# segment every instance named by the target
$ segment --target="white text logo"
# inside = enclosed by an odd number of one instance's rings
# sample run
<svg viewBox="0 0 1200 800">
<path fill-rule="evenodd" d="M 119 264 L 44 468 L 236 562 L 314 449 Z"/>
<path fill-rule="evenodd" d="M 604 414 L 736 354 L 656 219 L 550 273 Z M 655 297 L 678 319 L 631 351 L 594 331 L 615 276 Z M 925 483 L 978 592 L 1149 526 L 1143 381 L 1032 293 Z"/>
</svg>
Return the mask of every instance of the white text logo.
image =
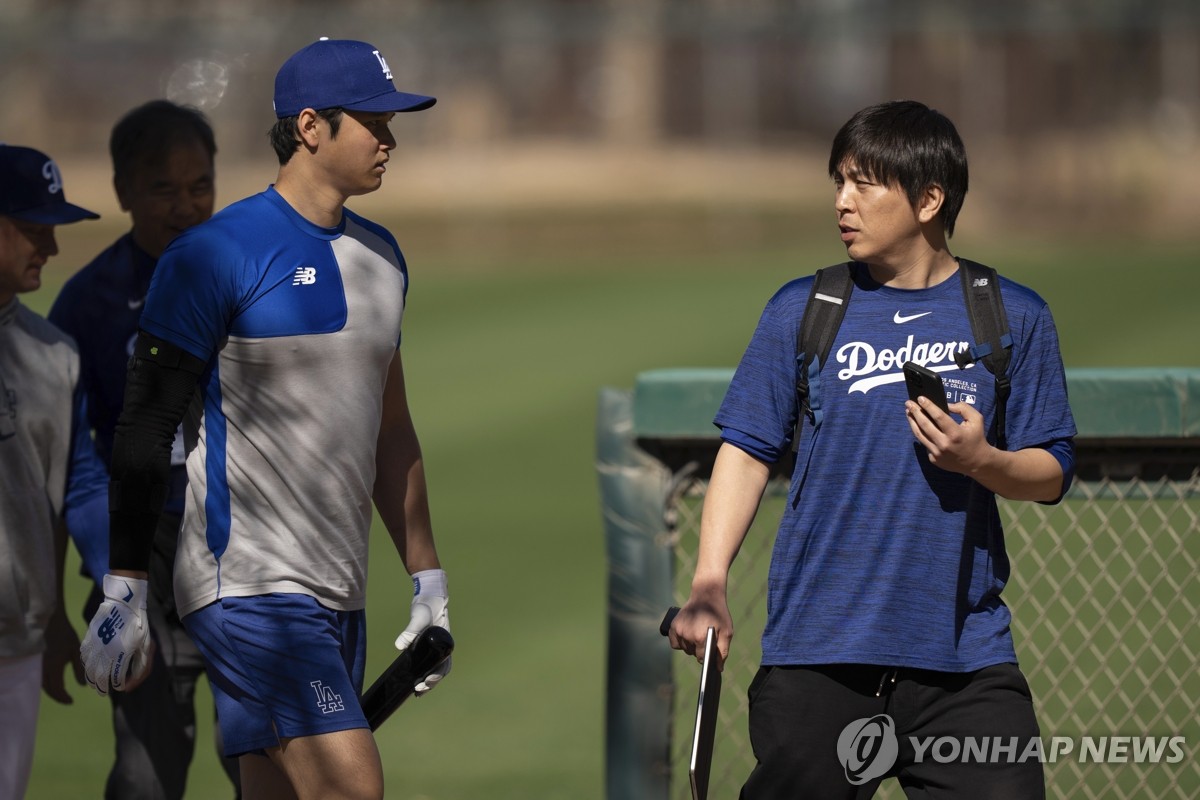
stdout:
<svg viewBox="0 0 1200 800">
<path fill-rule="evenodd" d="M 316 280 L 316 267 L 301 267 L 296 269 L 292 286 L 303 284 L 308 285 L 314 284 Z"/>
<path fill-rule="evenodd" d="M 1080 763 L 1178 763 L 1184 760 L 1186 740 L 1184 736 L 1162 737 L 1121 736 L 1082 737 L 1078 739 L 1054 736 L 1047 742 L 1039 737 L 1024 739 L 1017 737 L 923 737 L 909 737 L 917 764 L 929 760 L 938 763 L 1023 763 L 1031 761 L 1053 763 L 1073 753 Z"/>
<path fill-rule="evenodd" d="M 1188 757 L 1187 742 L 1185 736 L 1084 736 L 1077 738 L 1055 736 L 1047 740 L 1040 737 L 910 737 L 908 741 L 912 751 L 914 763 L 1024 763 L 1028 762 L 1053 763 L 1072 755 L 1078 763 L 1135 764 L 1179 764 Z M 893 719 L 887 713 L 852 721 L 842 730 L 837 743 L 837 754 L 849 783 L 859 785 L 884 776 L 894 767 L 899 751 Z"/>
<path fill-rule="evenodd" d="M 836 354 L 837 363 L 847 365 L 838 371 L 837 376 L 840 381 L 855 379 L 848 388 L 848 393 L 859 392 L 865 393 L 878 386 L 902 381 L 901 364 L 910 360 L 939 372 L 958 368 L 953 362 L 954 353 L 969 346 L 964 342 L 916 342 L 911 334 L 902 346 L 896 349 L 883 348 L 878 351 L 868 342 L 850 342 L 840 348 Z M 949 362 L 938 367 L 939 362 Z"/>
</svg>

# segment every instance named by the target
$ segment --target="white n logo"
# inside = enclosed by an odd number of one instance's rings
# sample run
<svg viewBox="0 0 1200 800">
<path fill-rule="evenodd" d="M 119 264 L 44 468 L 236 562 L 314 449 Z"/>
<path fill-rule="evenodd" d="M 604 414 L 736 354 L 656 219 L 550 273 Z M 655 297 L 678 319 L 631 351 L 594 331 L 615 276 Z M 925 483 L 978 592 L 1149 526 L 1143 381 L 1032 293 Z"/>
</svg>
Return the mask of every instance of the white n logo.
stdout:
<svg viewBox="0 0 1200 800">
<path fill-rule="evenodd" d="M 389 80 L 392 80 L 393 76 L 385 60 L 378 50 L 374 50 L 373 53 L 379 62 L 385 77 Z"/>
</svg>

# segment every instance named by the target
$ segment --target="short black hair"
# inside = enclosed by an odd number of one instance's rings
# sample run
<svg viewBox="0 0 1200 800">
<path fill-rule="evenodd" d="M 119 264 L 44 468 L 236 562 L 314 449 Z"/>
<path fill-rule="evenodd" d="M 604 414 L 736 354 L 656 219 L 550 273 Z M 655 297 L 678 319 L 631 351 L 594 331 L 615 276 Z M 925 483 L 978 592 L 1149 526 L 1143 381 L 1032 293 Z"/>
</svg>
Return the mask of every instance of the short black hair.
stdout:
<svg viewBox="0 0 1200 800">
<path fill-rule="evenodd" d="M 299 148 L 300 141 L 297 135 L 298 115 L 278 119 L 268 132 L 268 137 L 277 156 L 280 165 L 285 165 Z M 319 116 L 326 120 L 330 127 L 331 137 L 336 138 L 340 127 L 343 111 L 339 106 L 315 111 Z"/>
<path fill-rule="evenodd" d="M 157 167 L 163 164 L 171 150 L 181 145 L 197 142 L 206 150 L 211 159 L 215 156 L 217 149 L 213 130 L 206 116 L 200 110 L 190 106 L 180 105 L 164 99 L 147 102 L 127 112 L 115 125 L 111 132 L 109 147 L 114 173 L 114 181 L 119 185 L 131 179 L 133 172 L 141 166 Z"/>
<path fill-rule="evenodd" d="M 940 214 L 946 235 L 951 237 L 968 188 L 968 169 L 965 147 L 954 125 L 946 116 L 917 101 L 903 100 L 878 104 L 861 110 L 842 126 L 834 138 L 829 163 L 829 176 L 835 178 L 848 158 L 867 176 L 888 186 L 900 186 L 914 207 L 925 188 L 935 185 L 943 189 L 944 201 Z"/>
</svg>

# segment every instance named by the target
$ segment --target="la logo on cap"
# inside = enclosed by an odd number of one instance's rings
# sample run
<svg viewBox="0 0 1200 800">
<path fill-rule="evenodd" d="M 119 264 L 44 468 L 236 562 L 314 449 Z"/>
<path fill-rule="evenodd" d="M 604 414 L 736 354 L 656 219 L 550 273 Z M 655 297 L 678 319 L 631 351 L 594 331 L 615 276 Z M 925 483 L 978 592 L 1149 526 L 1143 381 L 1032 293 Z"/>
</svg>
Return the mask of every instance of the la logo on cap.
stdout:
<svg viewBox="0 0 1200 800">
<path fill-rule="evenodd" d="M 373 53 L 379 62 L 384 74 L 385 78 L 389 80 L 393 79 L 392 73 L 385 60 L 378 50 L 372 50 Z"/>
</svg>

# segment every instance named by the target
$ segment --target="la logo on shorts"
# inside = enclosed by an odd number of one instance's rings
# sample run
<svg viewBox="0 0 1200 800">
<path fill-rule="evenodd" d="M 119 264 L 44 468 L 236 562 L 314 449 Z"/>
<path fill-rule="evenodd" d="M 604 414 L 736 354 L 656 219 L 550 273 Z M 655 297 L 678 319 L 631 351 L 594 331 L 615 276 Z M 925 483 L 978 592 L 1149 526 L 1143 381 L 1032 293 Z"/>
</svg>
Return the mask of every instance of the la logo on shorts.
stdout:
<svg viewBox="0 0 1200 800">
<path fill-rule="evenodd" d="M 317 704 L 321 711 L 326 714 L 344 710 L 344 704 L 341 695 L 335 692 L 332 688 L 327 686 L 322 681 L 318 680 L 310 683 L 317 697 Z"/>
</svg>

